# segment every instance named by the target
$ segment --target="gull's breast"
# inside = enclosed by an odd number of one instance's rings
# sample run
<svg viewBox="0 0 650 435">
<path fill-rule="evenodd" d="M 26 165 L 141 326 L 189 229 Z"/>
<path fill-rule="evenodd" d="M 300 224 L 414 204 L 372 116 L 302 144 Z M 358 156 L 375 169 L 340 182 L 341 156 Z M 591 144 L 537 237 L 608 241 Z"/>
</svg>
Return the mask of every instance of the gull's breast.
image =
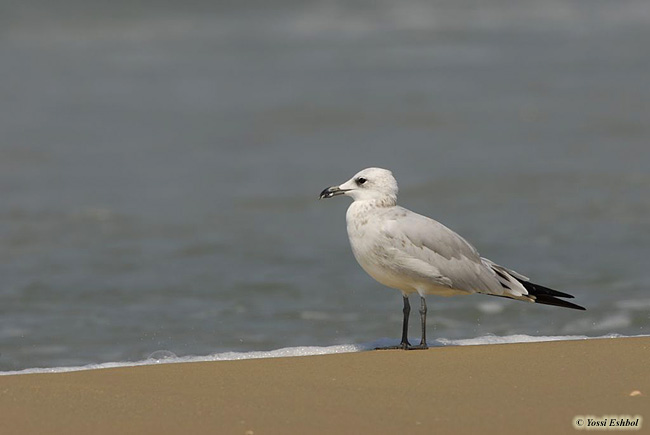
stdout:
<svg viewBox="0 0 650 435">
<path fill-rule="evenodd" d="M 347 220 L 347 229 L 351 247 L 356 260 L 367 273 L 381 284 L 407 292 L 414 292 L 416 284 L 414 280 L 397 267 L 399 263 L 396 257 L 398 251 L 389 247 L 381 231 L 381 217 L 369 210 L 361 210 L 365 213 L 356 213 L 351 205 L 352 213 L 348 209 Z"/>
</svg>

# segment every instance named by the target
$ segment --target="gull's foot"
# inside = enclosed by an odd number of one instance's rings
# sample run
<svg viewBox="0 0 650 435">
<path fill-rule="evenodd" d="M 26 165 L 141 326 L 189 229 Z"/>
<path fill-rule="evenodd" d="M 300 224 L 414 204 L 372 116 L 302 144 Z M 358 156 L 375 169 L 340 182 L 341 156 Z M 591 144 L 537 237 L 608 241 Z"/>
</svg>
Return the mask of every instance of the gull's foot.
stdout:
<svg viewBox="0 0 650 435">
<path fill-rule="evenodd" d="M 411 346 L 409 342 L 403 342 L 398 345 L 394 346 L 376 347 L 375 350 L 394 350 L 399 349 L 406 350 L 410 348 Z"/>
<path fill-rule="evenodd" d="M 428 349 L 428 345 L 425 343 L 421 343 L 418 345 L 411 345 L 411 344 L 407 342 L 405 343 L 400 343 L 399 345 L 393 346 L 380 347 L 376 347 L 375 350 L 395 350 L 399 349 L 404 350 L 424 350 Z"/>
<path fill-rule="evenodd" d="M 411 345 L 411 343 L 407 342 L 405 343 L 401 343 L 396 346 L 392 346 L 376 347 L 375 350 L 393 350 L 397 349 L 408 350 L 424 350 L 429 348 L 426 343 L 421 343 L 415 346 Z"/>
</svg>

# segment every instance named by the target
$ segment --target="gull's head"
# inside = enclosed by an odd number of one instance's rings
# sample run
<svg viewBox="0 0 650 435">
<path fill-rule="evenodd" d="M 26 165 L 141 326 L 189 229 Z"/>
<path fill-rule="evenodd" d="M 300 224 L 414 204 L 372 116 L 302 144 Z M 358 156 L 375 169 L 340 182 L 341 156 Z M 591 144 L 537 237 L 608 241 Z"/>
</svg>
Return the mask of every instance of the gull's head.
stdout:
<svg viewBox="0 0 650 435">
<path fill-rule="evenodd" d="M 342 195 L 346 195 L 352 197 L 354 201 L 375 200 L 387 205 L 396 205 L 398 189 L 397 183 L 390 170 L 379 168 L 368 168 L 359 172 L 346 182 L 338 186 L 329 187 L 323 190 L 320 195 L 320 199 Z"/>
</svg>

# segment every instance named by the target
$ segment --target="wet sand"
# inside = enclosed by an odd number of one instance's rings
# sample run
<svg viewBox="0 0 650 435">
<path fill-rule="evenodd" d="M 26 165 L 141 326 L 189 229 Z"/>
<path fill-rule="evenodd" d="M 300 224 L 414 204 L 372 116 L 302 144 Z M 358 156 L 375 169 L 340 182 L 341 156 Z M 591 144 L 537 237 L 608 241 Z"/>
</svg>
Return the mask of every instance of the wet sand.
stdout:
<svg viewBox="0 0 650 435">
<path fill-rule="evenodd" d="M 454 433 L 574 433 L 575 416 L 642 415 L 642 433 L 650 428 L 650 337 L 552 342 L 434 348 L 426 351 L 375 351 L 317 356 L 212 362 L 167 364 L 61 373 L 0 376 L 0 410 L 3 434 L 191 433 L 229 434 Z"/>
</svg>

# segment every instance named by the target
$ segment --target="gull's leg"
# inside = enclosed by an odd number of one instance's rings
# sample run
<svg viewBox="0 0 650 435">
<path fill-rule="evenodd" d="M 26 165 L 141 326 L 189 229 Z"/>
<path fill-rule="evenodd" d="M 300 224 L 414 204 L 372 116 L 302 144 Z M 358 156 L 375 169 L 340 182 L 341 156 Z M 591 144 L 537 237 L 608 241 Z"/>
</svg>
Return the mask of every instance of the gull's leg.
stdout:
<svg viewBox="0 0 650 435">
<path fill-rule="evenodd" d="M 396 346 L 379 347 L 375 350 L 398 349 L 403 349 L 405 350 L 413 348 L 408 341 L 408 326 L 410 311 L 410 304 L 407 295 L 403 295 L 403 319 L 402 336 L 401 343 Z"/>
<path fill-rule="evenodd" d="M 408 300 L 409 299 L 405 298 L 405 304 L 404 311 L 405 315 L 402 341 L 399 346 L 391 347 L 407 350 L 421 350 L 428 349 L 428 346 L 426 342 L 426 319 L 427 309 L 425 297 L 420 296 L 421 303 L 419 311 L 421 320 L 422 336 L 421 340 L 419 345 L 410 345 L 407 339 L 408 319 L 408 312 L 410 312 L 410 307 L 408 304 Z"/>
<path fill-rule="evenodd" d="M 428 347 L 426 340 L 426 323 L 427 307 L 425 297 L 420 296 L 421 303 L 419 311 L 421 318 L 421 327 L 422 331 L 421 340 L 420 344 L 417 346 L 413 346 L 412 349 L 427 349 Z"/>
<path fill-rule="evenodd" d="M 403 309 L 403 323 L 401 343 L 400 342 L 399 348 L 406 349 L 411 346 L 408 340 L 408 326 L 410 311 L 410 305 L 409 300 L 407 295 L 403 295 L 403 300 L 404 304 Z"/>
</svg>

